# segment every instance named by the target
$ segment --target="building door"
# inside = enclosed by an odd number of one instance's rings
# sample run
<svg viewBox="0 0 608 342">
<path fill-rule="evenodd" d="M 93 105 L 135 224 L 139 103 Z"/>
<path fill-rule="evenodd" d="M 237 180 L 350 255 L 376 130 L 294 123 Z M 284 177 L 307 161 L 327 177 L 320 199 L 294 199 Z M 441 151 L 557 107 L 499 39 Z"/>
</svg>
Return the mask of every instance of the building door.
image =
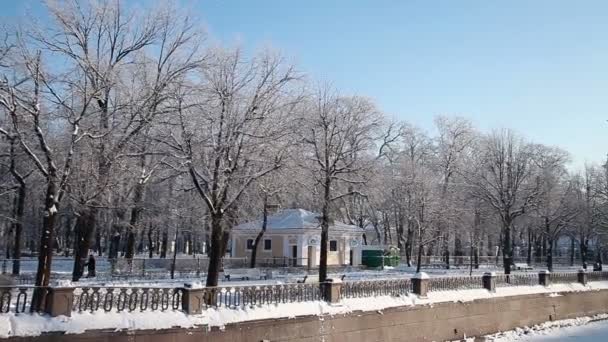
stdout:
<svg viewBox="0 0 608 342">
<path fill-rule="evenodd" d="M 353 264 L 353 251 L 352 247 L 349 251 L 349 265 L 352 266 Z"/>
<path fill-rule="evenodd" d="M 293 245 L 292 248 L 291 256 L 292 258 L 292 266 L 297 266 L 298 251 L 297 246 L 298 245 Z"/>
</svg>

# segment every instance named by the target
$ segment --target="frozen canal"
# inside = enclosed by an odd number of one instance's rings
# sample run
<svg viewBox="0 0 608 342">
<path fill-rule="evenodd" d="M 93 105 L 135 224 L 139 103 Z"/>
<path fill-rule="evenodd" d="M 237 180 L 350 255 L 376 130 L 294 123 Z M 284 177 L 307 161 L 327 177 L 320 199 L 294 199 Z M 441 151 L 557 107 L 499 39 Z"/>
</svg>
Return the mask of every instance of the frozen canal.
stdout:
<svg viewBox="0 0 608 342">
<path fill-rule="evenodd" d="M 572 342 L 603 342 L 608 341 L 608 321 L 604 320 L 603 321 L 591 322 L 587 324 L 577 326 L 559 327 L 552 328 L 545 330 L 534 331 L 527 334 L 523 333 L 515 334 L 507 334 L 507 336 L 500 337 L 493 339 L 488 339 L 488 341 L 505 342 L 513 341 L 524 342 L 555 342 L 559 341 Z"/>
</svg>

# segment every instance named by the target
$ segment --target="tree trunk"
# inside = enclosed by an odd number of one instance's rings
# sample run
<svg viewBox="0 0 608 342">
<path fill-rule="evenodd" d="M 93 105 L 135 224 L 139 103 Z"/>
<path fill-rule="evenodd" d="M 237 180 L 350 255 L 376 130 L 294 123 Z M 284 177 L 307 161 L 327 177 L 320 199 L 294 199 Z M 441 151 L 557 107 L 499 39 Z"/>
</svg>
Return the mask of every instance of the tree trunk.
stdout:
<svg viewBox="0 0 608 342">
<path fill-rule="evenodd" d="M 166 258 L 167 253 L 168 241 L 168 234 L 166 230 L 165 230 L 162 235 L 162 240 L 160 254 L 160 258 Z"/>
<path fill-rule="evenodd" d="M 134 255 L 135 245 L 135 233 L 132 227 L 129 227 L 128 230 L 127 237 L 127 241 L 125 249 L 125 258 L 128 259 L 132 259 Z"/>
<path fill-rule="evenodd" d="M 479 263 L 479 249 L 478 247 L 474 247 L 474 267 L 475 269 L 479 269 L 480 264 Z"/>
<path fill-rule="evenodd" d="M 405 246 L 406 250 L 406 258 L 407 266 L 409 267 L 413 266 L 411 261 L 412 257 L 413 245 L 413 231 L 411 227 L 411 222 L 408 222 L 407 234 L 407 238 Z"/>
<path fill-rule="evenodd" d="M 255 268 L 256 262 L 257 249 L 262 238 L 267 228 L 268 206 L 268 198 L 267 194 L 264 194 L 263 205 L 263 220 L 261 229 L 256 238 L 253 244 L 252 249 L 250 265 L 250 268 Z"/>
<path fill-rule="evenodd" d="M 113 227 L 114 232 L 111 238 L 109 256 L 110 259 L 116 259 L 118 258 L 118 254 L 120 243 L 121 238 L 120 229 L 117 225 L 114 225 L 114 229 Z"/>
<path fill-rule="evenodd" d="M 51 266 L 53 253 L 52 252 L 52 245 L 56 218 L 58 209 L 55 203 L 55 197 L 57 194 L 57 187 L 54 179 L 56 175 L 49 175 L 47 182 L 47 187 L 45 197 L 45 203 L 41 237 L 39 249 L 38 263 L 35 284 L 37 287 L 33 293 L 31 311 L 39 311 L 44 307 L 46 292 L 43 288 L 49 285 Z"/>
<path fill-rule="evenodd" d="M 65 242 L 64 257 L 69 257 L 69 251 L 71 244 L 71 233 L 73 228 L 72 225 L 72 215 L 68 215 L 67 218 L 65 236 Z"/>
<path fill-rule="evenodd" d="M 551 233 L 549 221 L 547 217 L 545 219 L 545 231 L 547 243 L 547 267 L 548 271 L 552 272 L 553 270 L 553 248 L 554 244 L 553 237 Z"/>
<path fill-rule="evenodd" d="M 403 244 L 404 222 L 404 218 L 402 214 L 396 210 L 395 209 L 396 223 L 397 244 L 397 248 L 399 249 L 400 253 L 404 253 Z"/>
<path fill-rule="evenodd" d="M 574 266 L 575 258 L 575 238 L 572 236 L 571 235 L 570 242 L 571 242 L 570 247 L 570 266 Z"/>
<path fill-rule="evenodd" d="M 469 276 L 472 276 L 472 272 L 474 264 L 474 258 L 475 250 L 474 252 L 475 246 L 474 248 L 473 238 L 471 237 L 470 245 L 469 264 Z"/>
<path fill-rule="evenodd" d="M 156 229 L 155 240 L 155 245 L 154 243 L 155 249 L 155 253 L 160 256 L 161 243 L 160 238 L 160 229 Z"/>
<path fill-rule="evenodd" d="M 445 265 L 446 269 L 450 269 L 451 265 L 450 264 L 450 258 L 451 258 L 449 246 L 449 242 L 450 236 L 449 232 L 446 232 L 444 235 L 444 242 L 443 240 L 444 251 Z"/>
<path fill-rule="evenodd" d="M 527 263 L 528 265 L 532 265 L 532 235 L 531 226 L 528 226 L 527 243 Z"/>
<path fill-rule="evenodd" d="M 176 227 L 175 232 L 175 242 L 173 250 L 173 255 L 170 274 L 171 279 L 174 279 L 175 270 L 176 266 L 176 259 L 178 247 L 177 245 L 178 235 L 178 230 Z"/>
<path fill-rule="evenodd" d="M 457 257 L 461 257 L 465 255 L 464 254 L 462 240 L 457 234 L 455 234 L 454 245 L 455 249 L 455 253 L 453 254 Z"/>
<path fill-rule="evenodd" d="M 417 234 L 419 235 L 418 242 L 417 261 L 416 273 L 422 272 L 421 271 L 422 255 L 423 253 L 422 234 Z"/>
<path fill-rule="evenodd" d="M 144 251 L 145 239 L 146 234 L 144 228 L 143 230 L 142 228 L 141 233 L 139 236 L 139 241 L 137 245 L 136 251 L 139 255 L 143 254 Z"/>
<path fill-rule="evenodd" d="M 16 205 L 13 217 L 14 220 L 13 225 L 14 239 L 13 250 L 13 254 L 12 275 L 19 275 L 20 271 L 21 244 L 21 240 L 23 227 L 24 207 L 25 205 L 26 189 L 25 182 L 20 182 L 18 189 L 17 197 L 16 201 Z"/>
<path fill-rule="evenodd" d="M 95 252 L 99 255 L 97 256 L 102 256 L 103 254 L 103 252 L 101 246 L 101 234 L 99 230 L 96 230 L 95 235 Z"/>
<path fill-rule="evenodd" d="M 329 215 L 331 196 L 331 181 L 329 175 L 330 174 L 326 174 L 324 185 L 324 195 L 322 211 L 321 226 L 321 238 L 319 272 L 319 283 L 324 283 L 327 278 L 327 257 L 328 253 L 329 225 Z"/>
<path fill-rule="evenodd" d="M 541 253 L 542 257 L 546 257 L 547 253 L 547 245 L 546 236 L 543 235 L 541 238 L 542 243 L 541 246 Z"/>
<path fill-rule="evenodd" d="M 508 218 L 503 219 L 503 258 L 503 262 L 504 274 L 511 274 L 512 254 L 511 227 L 512 223 L 510 218 L 506 217 Z"/>
<path fill-rule="evenodd" d="M 213 213 L 211 216 L 211 242 L 209 260 L 208 271 L 206 283 L 206 287 L 214 287 L 218 285 L 222 256 L 223 233 L 222 220 L 222 213 Z"/>
<path fill-rule="evenodd" d="M 153 243 L 153 239 L 152 234 L 153 236 L 152 228 L 150 225 L 148 232 L 148 244 L 149 258 L 153 258 L 154 247 Z"/>
<path fill-rule="evenodd" d="M 134 204 L 131 210 L 131 214 L 129 224 L 129 231 L 127 241 L 127 246 L 125 256 L 128 259 L 132 259 L 134 255 L 135 243 L 135 235 L 138 230 L 138 223 L 142 209 L 142 205 L 144 190 L 144 183 L 142 178 L 136 185 L 134 191 L 133 200 Z M 142 169 L 145 165 L 145 156 L 141 155 L 143 156 Z"/>
<path fill-rule="evenodd" d="M 581 238 L 580 246 L 581 256 L 581 260 L 583 269 L 587 269 L 588 246 L 588 240 L 585 238 Z"/>
<path fill-rule="evenodd" d="M 79 281 L 83 275 L 86 261 L 87 261 L 90 243 L 94 230 L 95 218 L 97 210 L 93 208 L 84 208 L 80 213 L 77 219 L 75 231 L 76 231 L 74 265 L 72 275 L 72 281 Z"/>
<path fill-rule="evenodd" d="M 10 143 L 10 165 L 9 169 L 11 174 L 18 184 L 17 196 L 15 200 L 13 212 L 13 219 L 12 230 L 14 233 L 13 254 L 12 275 L 19 275 L 20 271 L 21 243 L 26 193 L 26 187 L 25 178 L 17 171 L 16 164 L 15 144 L 16 140 L 11 138 Z M 7 238 L 8 242 L 10 239 L 10 234 Z M 7 254 L 9 254 L 9 248 L 7 248 Z"/>
<path fill-rule="evenodd" d="M 553 239 L 550 237 L 548 237 L 548 241 L 547 260 L 547 268 L 549 272 L 553 272 Z"/>
</svg>

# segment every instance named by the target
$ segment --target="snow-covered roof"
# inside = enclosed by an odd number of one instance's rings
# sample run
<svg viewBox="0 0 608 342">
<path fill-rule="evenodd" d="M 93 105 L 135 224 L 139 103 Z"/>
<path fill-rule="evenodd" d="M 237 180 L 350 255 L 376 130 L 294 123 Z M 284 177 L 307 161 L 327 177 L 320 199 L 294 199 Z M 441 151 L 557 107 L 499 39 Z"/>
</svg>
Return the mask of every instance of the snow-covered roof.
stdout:
<svg viewBox="0 0 608 342">
<path fill-rule="evenodd" d="M 296 229 L 303 229 L 320 230 L 320 214 L 315 213 L 302 209 L 284 209 L 275 214 L 268 216 L 267 230 Z M 336 221 L 330 225 L 330 231 L 338 231 L 363 232 L 361 228 L 353 225 L 349 225 L 341 222 Z M 248 222 L 233 227 L 233 230 L 259 230 L 262 226 L 262 219 Z"/>
</svg>

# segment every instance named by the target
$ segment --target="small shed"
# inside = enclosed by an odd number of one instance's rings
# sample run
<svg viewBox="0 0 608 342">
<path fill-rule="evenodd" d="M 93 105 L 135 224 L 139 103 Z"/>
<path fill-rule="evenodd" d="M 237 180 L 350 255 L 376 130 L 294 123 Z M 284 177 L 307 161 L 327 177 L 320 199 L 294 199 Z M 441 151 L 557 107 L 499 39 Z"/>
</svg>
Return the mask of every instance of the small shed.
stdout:
<svg viewBox="0 0 608 342">
<path fill-rule="evenodd" d="M 256 260 L 261 265 L 281 264 L 287 261 L 289 265 L 315 267 L 319 265 L 321 236 L 320 215 L 303 209 L 284 209 L 268 217 L 267 229 L 257 250 Z M 328 259 L 328 265 L 358 265 L 360 258 L 360 248 L 362 244 L 363 228 L 335 221 L 329 225 Z M 260 219 L 238 225 L 232 228 L 231 251 L 231 256 L 235 258 L 246 258 L 251 256 L 252 247 L 256 237 L 262 227 L 262 220 Z"/>
</svg>

